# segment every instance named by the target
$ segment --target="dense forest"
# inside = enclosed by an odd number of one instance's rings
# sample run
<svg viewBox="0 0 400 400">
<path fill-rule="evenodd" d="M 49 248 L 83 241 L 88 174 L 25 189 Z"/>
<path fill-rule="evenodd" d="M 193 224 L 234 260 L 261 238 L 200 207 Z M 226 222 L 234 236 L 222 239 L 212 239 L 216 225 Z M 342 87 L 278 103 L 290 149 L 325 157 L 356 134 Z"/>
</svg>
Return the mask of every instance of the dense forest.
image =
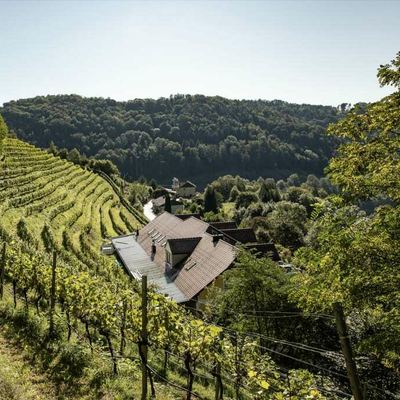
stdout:
<svg viewBox="0 0 400 400">
<path fill-rule="evenodd" d="M 328 124 L 337 122 L 346 105 L 339 109 L 333 107 L 291 104 L 283 101 L 262 101 L 230 100 L 220 97 L 208 97 L 201 95 L 177 95 L 156 100 L 148 99 L 123 102 L 101 98 L 86 98 L 76 95 L 57 95 L 24 99 L 7 103 L 0 110 L 10 130 L 14 131 L 20 138 L 41 147 L 49 147 L 52 140 L 57 147 L 76 148 L 88 157 L 111 160 L 118 166 L 121 172 L 133 180 L 142 175 L 166 184 L 174 174 L 183 179 L 192 179 L 201 185 L 224 174 L 236 174 L 252 179 L 262 176 L 273 177 L 277 179 L 286 178 L 294 172 L 304 177 L 311 173 L 321 176 L 338 143 L 338 139 L 324 135 Z"/>
</svg>

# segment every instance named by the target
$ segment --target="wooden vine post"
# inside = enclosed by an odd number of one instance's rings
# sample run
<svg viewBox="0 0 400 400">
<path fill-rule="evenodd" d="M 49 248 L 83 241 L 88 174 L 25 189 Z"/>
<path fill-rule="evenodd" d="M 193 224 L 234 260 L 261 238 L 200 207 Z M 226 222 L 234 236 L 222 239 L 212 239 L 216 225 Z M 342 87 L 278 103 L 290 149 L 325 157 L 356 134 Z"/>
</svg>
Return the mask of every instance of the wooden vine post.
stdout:
<svg viewBox="0 0 400 400">
<path fill-rule="evenodd" d="M 142 329 L 141 336 L 140 351 L 142 359 L 142 400 L 147 400 L 147 354 L 148 356 L 147 349 L 147 325 L 148 321 L 147 310 L 147 275 L 143 275 L 142 278 Z"/>
<path fill-rule="evenodd" d="M 55 303 L 55 299 L 56 273 L 57 253 L 53 252 L 52 274 L 52 281 L 50 297 L 50 324 L 49 329 L 50 337 L 54 332 L 54 319 Z"/>
<path fill-rule="evenodd" d="M 120 349 L 120 354 L 123 355 L 126 344 L 125 332 L 126 324 L 127 303 L 127 302 L 124 299 L 122 304 L 123 308 L 122 322 L 120 330 L 121 334 Z"/>
<path fill-rule="evenodd" d="M 221 376 L 221 364 L 218 360 L 215 369 L 215 375 L 216 379 L 215 384 L 215 400 L 219 400 L 223 398 L 223 388 Z"/>
<path fill-rule="evenodd" d="M 6 242 L 3 242 L 2 256 L 0 270 L 0 300 L 4 299 L 3 298 L 3 288 L 5 281 L 5 271 L 6 253 Z"/>
<path fill-rule="evenodd" d="M 353 358 L 352 350 L 350 341 L 345 320 L 341 303 L 337 302 L 333 304 L 333 310 L 335 315 L 336 323 L 343 352 L 345 359 L 347 371 L 350 382 L 352 392 L 355 400 L 363 400 L 364 398 L 359 379 L 357 373 L 356 365 Z"/>
</svg>

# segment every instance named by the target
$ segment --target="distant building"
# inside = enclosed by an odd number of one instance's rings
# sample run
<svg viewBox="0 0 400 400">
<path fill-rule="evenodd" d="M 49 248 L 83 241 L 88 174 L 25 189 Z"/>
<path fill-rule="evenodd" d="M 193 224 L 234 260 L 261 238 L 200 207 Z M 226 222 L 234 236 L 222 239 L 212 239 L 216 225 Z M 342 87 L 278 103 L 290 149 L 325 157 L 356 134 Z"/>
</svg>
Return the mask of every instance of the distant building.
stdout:
<svg viewBox="0 0 400 400">
<path fill-rule="evenodd" d="M 176 196 L 179 197 L 185 197 L 185 198 L 189 197 L 193 197 L 196 193 L 196 185 L 189 181 L 184 182 L 184 183 L 180 182 L 177 178 L 174 177 L 172 181 L 172 191 L 176 192 Z"/>
<path fill-rule="evenodd" d="M 203 309 L 208 297 L 208 288 L 213 282 L 217 287 L 224 288 L 222 273 L 231 267 L 239 250 L 235 245 L 241 243 L 247 245 L 247 240 L 251 240 L 250 246 L 259 246 L 252 241 L 256 238 L 246 230 L 237 229 L 234 222 L 223 225 L 209 224 L 192 216 L 186 219 L 167 213 L 163 213 L 140 230 L 138 237 L 134 234 L 111 238 L 111 241 L 122 264 L 129 274 L 139 281 L 142 275 L 147 275 L 149 282 L 157 285 L 159 291 L 179 303 L 198 309 Z M 273 244 L 268 244 L 265 249 L 256 250 L 268 250 L 268 254 L 273 255 L 276 250 Z M 227 228 L 228 234 L 218 228 Z"/>
<path fill-rule="evenodd" d="M 152 200 L 153 206 L 153 211 L 157 214 L 159 214 L 165 211 L 165 196 L 162 196 Z M 175 199 L 171 199 L 171 213 L 174 214 L 178 211 L 184 209 L 184 206 L 179 200 Z"/>
</svg>

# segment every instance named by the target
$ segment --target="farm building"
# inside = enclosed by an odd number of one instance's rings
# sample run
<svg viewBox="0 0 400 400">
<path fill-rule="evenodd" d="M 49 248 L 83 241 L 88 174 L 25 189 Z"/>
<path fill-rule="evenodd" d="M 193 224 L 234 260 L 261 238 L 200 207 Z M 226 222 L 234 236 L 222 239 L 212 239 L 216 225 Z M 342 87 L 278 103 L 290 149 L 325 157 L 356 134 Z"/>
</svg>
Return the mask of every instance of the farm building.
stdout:
<svg viewBox="0 0 400 400">
<path fill-rule="evenodd" d="M 165 211 L 165 196 L 162 196 L 152 200 L 153 206 L 153 211 L 157 214 L 161 213 Z M 178 200 L 180 199 L 173 199 L 175 198 L 171 199 L 171 210 L 172 214 L 175 214 L 176 212 L 184 209 L 184 205 Z"/>
<path fill-rule="evenodd" d="M 223 287 L 222 273 L 232 266 L 238 251 L 237 243 L 258 246 L 252 240 L 256 238 L 244 229 L 235 229 L 236 225 L 218 226 L 218 223 L 210 224 L 192 216 L 186 219 L 182 219 L 174 215 L 164 212 L 139 231 L 139 235 L 133 234 L 110 238 L 120 260 L 127 272 L 136 279 L 140 280 L 142 275 L 147 275 L 149 282 L 157 285 L 159 292 L 164 293 L 177 302 L 199 309 L 207 302 L 207 289 L 213 281 L 217 287 Z M 273 253 L 273 259 L 277 254 L 274 244 L 268 244 L 268 253 Z M 251 243 L 246 242 L 251 238 Z M 229 229 L 217 229 L 226 227 Z"/>
<path fill-rule="evenodd" d="M 183 197 L 185 198 L 194 196 L 196 193 L 196 185 L 193 183 L 189 181 L 184 182 L 180 182 L 177 178 L 173 178 L 172 185 L 172 190 L 176 192 L 176 196 L 179 197 Z"/>
</svg>

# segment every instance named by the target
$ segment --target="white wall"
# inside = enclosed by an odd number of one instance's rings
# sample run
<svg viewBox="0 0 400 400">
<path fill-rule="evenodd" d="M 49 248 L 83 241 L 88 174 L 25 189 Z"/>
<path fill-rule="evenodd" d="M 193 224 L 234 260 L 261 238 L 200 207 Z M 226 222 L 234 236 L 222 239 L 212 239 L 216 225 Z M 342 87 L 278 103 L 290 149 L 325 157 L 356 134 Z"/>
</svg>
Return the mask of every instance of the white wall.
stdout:
<svg viewBox="0 0 400 400">
<path fill-rule="evenodd" d="M 183 187 L 185 188 L 180 188 L 176 190 L 177 192 L 177 196 L 183 197 L 187 197 L 194 196 L 196 192 L 196 189 L 193 187 Z"/>
</svg>

